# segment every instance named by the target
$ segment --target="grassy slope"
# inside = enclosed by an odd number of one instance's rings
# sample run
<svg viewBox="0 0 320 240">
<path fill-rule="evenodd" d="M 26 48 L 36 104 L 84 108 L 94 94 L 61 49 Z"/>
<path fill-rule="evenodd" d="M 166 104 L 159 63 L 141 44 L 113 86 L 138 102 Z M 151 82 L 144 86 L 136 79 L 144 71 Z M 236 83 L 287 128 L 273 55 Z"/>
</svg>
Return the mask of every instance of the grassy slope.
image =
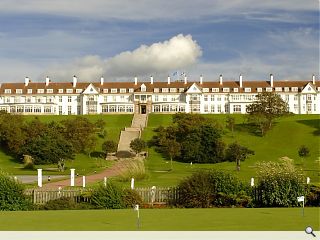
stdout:
<svg viewBox="0 0 320 240">
<path fill-rule="evenodd" d="M 132 115 L 89 115 L 85 116 L 93 122 L 97 121 L 99 119 L 103 119 L 106 123 L 105 131 L 107 131 L 107 135 L 105 139 L 99 138 L 98 139 L 96 150 L 101 151 L 101 143 L 107 139 L 113 140 L 117 142 L 120 135 L 120 131 L 126 126 L 131 126 Z M 103 159 L 91 157 L 83 154 L 77 154 L 75 160 L 67 162 L 66 165 L 69 168 L 75 168 L 80 175 L 86 173 L 86 174 L 91 173 L 109 165 Z M 0 151 L 0 169 L 1 169 L 12 174 L 21 175 L 36 174 L 36 171 L 26 170 L 21 169 L 22 165 L 18 163 L 15 159 L 7 155 L 2 151 Z M 40 120 L 45 122 L 56 121 L 60 121 L 69 118 L 73 118 L 77 116 L 37 116 Z M 56 165 L 47 165 L 45 166 L 37 166 L 37 168 L 56 168 Z M 44 171 L 44 174 L 50 174 L 48 175 L 59 174 L 55 171 Z M 36 116 L 26 116 L 27 119 L 30 120 Z"/>
<path fill-rule="evenodd" d="M 176 162 L 174 162 L 174 170 L 170 172 L 161 172 L 169 169 L 169 162 L 153 149 L 149 149 L 149 157 L 146 164 L 150 173 L 150 179 L 136 184 L 142 186 L 149 185 L 171 186 L 176 184 L 181 178 L 189 175 L 195 170 L 201 168 L 207 169 L 214 168 L 218 168 L 227 170 L 236 174 L 242 179 L 249 182 L 251 177 L 256 177 L 256 171 L 255 164 L 259 161 L 278 161 L 279 158 L 286 156 L 294 160 L 296 166 L 303 169 L 306 175 L 310 177 L 312 182 L 319 184 L 320 165 L 319 150 L 320 120 L 318 115 L 297 115 L 283 118 L 278 121 L 270 132 L 264 137 L 257 136 L 249 132 L 247 128 L 243 127 L 244 115 L 235 115 L 236 121 L 236 129 L 233 136 L 230 131 L 226 130 L 223 138 L 226 143 L 230 143 L 236 141 L 242 145 L 246 146 L 255 151 L 255 155 L 251 157 L 242 163 L 240 172 L 235 172 L 235 163 L 228 162 L 210 165 L 208 164 L 193 164 L 193 165 Z M 153 129 L 160 125 L 166 126 L 171 123 L 171 115 L 150 115 L 148 125 L 143 134 L 144 140 L 150 140 L 154 133 Z M 297 155 L 298 148 L 303 144 L 308 146 L 311 151 L 311 155 L 303 160 Z M 224 127 L 225 123 L 226 115 L 203 115 L 208 118 L 217 119 Z"/>
<path fill-rule="evenodd" d="M 291 231 L 289 230 L 303 231 L 306 226 L 312 226 L 315 231 L 319 230 L 319 208 L 306 208 L 304 217 L 302 216 L 300 208 L 271 208 L 265 209 L 227 208 L 215 208 L 211 209 L 144 209 L 140 210 L 141 225 L 141 230 L 223 230 L 240 230 Z M 130 208 L 125 210 L 100 210 L 44 211 L 18 212 L 0 212 L 0 230 L 14 231 L 15 230 L 35 230 L 39 231 L 48 230 L 109 230 L 115 231 L 120 230 L 136 230 L 136 217 L 137 213 Z"/>
</svg>

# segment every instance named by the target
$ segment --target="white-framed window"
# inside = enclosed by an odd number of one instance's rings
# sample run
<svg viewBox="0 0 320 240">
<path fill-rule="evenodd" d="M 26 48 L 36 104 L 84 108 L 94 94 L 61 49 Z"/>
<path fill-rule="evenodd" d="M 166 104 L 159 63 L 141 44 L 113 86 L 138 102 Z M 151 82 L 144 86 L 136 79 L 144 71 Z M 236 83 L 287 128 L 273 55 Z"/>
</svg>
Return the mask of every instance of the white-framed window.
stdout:
<svg viewBox="0 0 320 240">
<path fill-rule="evenodd" d="M 145 85 L 141 85 L 141 92 L 146 92 L 146 86 Z"/>
<path fill-rule="evenodd" d="M 117 89 L 116 88 L 112 88 L 111 91 L 111 93 L 117 93 Z"/>
<path fill-rule="evenodd" d="M 219 92 L 219 88 L 212 88 L 212 92 Z"/>
<path fill-rule="evenodd" d="M 179 90 L 180 94 L 182 92 L 184 92 L 184 88 L 179 88 Z"/>
<path fill-rule="evenodd" d="M 298 101 L 298 95 L 294 95 L 294 101 Z"/>
<path fill-rule="evenodd" d="M 27 89 L 27 93 L 30 94 L 32 94 L 32 89 Z"/>
<path fill-rule="evenodd" d="M 154 88 L 154 92 L 158 93 L 159 92 L 159 88 Z"/>
<path fill-rule="evenodd" d="M 68 102 L 72 102 L 72 97 L 70 96 L 68 96 Z"/>
<path fill-rule="evenodd" d="M 208 112 L 209 110 L 208 109 L 208 105 L 206 103 L 204 106 L 204 112 Z"/>
<path fill-rule="evenodd" d="M 168 92 L 168 88 L 162 88 L 162 92 Z"/>
<path fill-rule="evenodd" d="M 58 89 L 58 93 L 63 93 L 65 91 L 62 89 Z"/>
<path fill-rule="evenodd" d="M 5 94 L 11 94 L 11 89 L 5 89 Z"/>
<path fill-rule="evenodd" d="M 76 89 L 76 93 L 81 93 L 82 91 L 82 89 Z"/>
<path fill-rule="evenodd" d="M 158 95 L 155 95 L 154 97 L 154 101 L 157 102 L 159 101 Z"/>
<path fill-rule="evenodd" d="M 177 92 L 177 89 L 175 88 L 170 88 L 170 92 L 173 93 Z"/>
<path fill-rule="evenodd" d="M 298 87 L 292 87 L 291 90 L 293 92 L 298 92 Z"/>
<path fill-rule="evenodd" d="M 221 105 L 219 105 L 221 104 L 217 105 L 217 112 L 220 113 L 221 113 L 222 109 L 221 110 Z"/>
<path fill-rule="evenodd" d="M 213 105 L 211 105 L 211 112 L 215 112 L 215 106 Z"/>
<path fill-rule="evenodd" d="M 239 101 L 241 96 L 238 94 L 234 95 L 231 96 L 233 102 L 234 101 Z"/>
<path fill-rule="evenodd" d="M 262 92 L 262 88 L 257 88 L 257 92 Z"/>
<path fill-rule="evenodd" d="M 16 94 L 22 94 L 22 89 L 16 89 Z"/>
<path fill-rule="evenodd" d="M 209 88 L 203 88 L 203 92 L 207 93 L 208 91 L 209 93 Z"/>
<path fill-rule="evenodd" d="M 33 107 L 31 106 L 25 106 L 25 111 L 26 113 L 30 113 L 33 112 Z"/>
<path fill-rule="evenodd" d="M 245 92 L 251 92 L 251 88 L 245 88 Z"/>
<path fill-rule="evenodd" d="M 112 101 L 115 102 L 117 101 L 117 97 L 116 96 L 112 96 Z"/>
<path fill-rule="evenodd" d="M 219 95 L 217 95 L 217 101 L 221 101 L 221 96 Z"/>
<path fill-rule="evenodd" d="M 228 88 L 223 88 L 223 92 L 229 92 L 231 90 Z"/>
<path fill-rule="evenodd" d="M 215 100 L 215 95 L 211 95 L 211 101 L 214 102 Z"/>
<path fill-rule="evenodd" d="M 123 102 L 125 101 L 125 99 L 123 95 L 120 96 L 120 101 Z"/>
<path fill-rule="evenodd" d="M 66 93 L 73 93 L 73 89 L 66 89 Z"/>
<path fill-rule="evenodd" d="M 167 96 L 165 95 L 163 95 L 162 99 L 165 103 L 167 100 Z"/>
<path fill-rule="evenodd" d="M 72 106 L 68 106 L 68 115 L 71 115 L 72 113 Z"/>
<path fill-rule="evenodd" d="M 267 87 L 266 90 L 266 92 L 272 92 L 272 87 Z"/>
<path fill-rule="evenodd" d="M 238 88 L 233 88 L 233 90 L 234 92 L 238 92 Z"/>
<path fill-rule="evenodd" d="M 44 89 L 37 89 L 37 93 L 39 94 L 43 94 L 44 93 Z"/>
<path fill-rule="evenodd" d="M 204 101 L 208 101 L 208 95 L 204 95 Z"/>
<path fill-rule="evenodd" d="M 41 107 L 37 106 L 34 107 L 34 112 L 37 113 L 41 113 Z"/>
<path fill-rule="evenodd" d="M 287 92 L 289 92 L 289 87 L 284 87 L 284 91 Z"/>
<path fill-rule="evenodd" d="M 47 89 L 46 92 L 49 93 L 53 93 L 53 89 Z"/>
<path fill-rule="evenodd" d="M 134 91 L 134 89 L 133 88 L 129 88 L 129 93 L 133 93 Z"/>
<path fill-rule="evenodd" d="M 236 113 L 241 113 L 241 105 L 234 105 L 233 108 L 233 112 Z"/>
<path fill-rule="evenodd" d="M 282 92 L 282 87 L 276 87 L 275 90 L 277 92 Z"/>
<path fill-rule="evenodd" d="M 108 93 L 108 89 L 103 89 L 103 93 Z"/>
<path fill-rule="evenodd" d="M 126 88 L 120 88 L 120 93 L 126 93 Z"/>
</svg>

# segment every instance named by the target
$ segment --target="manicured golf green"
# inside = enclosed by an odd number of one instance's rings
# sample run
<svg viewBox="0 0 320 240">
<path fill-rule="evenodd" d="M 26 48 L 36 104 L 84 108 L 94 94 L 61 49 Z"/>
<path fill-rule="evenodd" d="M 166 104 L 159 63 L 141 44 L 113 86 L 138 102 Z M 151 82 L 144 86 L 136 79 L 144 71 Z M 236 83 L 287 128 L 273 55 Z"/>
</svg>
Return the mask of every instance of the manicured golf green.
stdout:
<svg viewBox="0 0 320 240">
<path fill-rule="evenodd" d="M 231 230 L 243 231 L 247 230 L 258 231 L 297 231 L 304 230 L 306 226 L 312 226 L 315 231 L 320 230 L 319 221 L 320 208 L 305 208 L 304 217 L 300 208 L 263 208 L 259 209 L 233 208 L 212 208 L 210 209 L 140 209 L 140 230 L 176 230 L 206 230 L 210 231 L 217 230 Z M 72 230 L 78 231 L 91 230 L 137 230 L 137 211 L 130 209 L 125 210 L 86 210 L 48 211 L 12 212 L 0 212 L 0 230 L 16 231 L 19 230 L 39 230 L 52 231 L 59 230 L 63 231 Z"/>
</svg>

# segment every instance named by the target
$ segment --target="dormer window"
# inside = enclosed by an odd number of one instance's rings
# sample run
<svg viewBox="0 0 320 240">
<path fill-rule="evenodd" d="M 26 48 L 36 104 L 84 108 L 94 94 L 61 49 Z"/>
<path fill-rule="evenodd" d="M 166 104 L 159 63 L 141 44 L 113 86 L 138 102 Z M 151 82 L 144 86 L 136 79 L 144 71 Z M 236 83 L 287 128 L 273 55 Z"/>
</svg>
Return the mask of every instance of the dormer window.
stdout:
<svg viewBox="0 0 320 240">
<path fill-rule="evenodd" d="M 159 92 L 159 88 L 154 88 L 154 92 L 158 93 Z"/>
<path fill-rule="evenodd" d="M 228 88 L 223 88 L 223 92 L 229 92 L 231 90 Z"/>
<path fill-rule="evenodd" d="M 212 88 L 212 92 L 219 92 L 219 88 Z"/>
<path fill-rule="evenodd" d="M 7 94 L 11 94 L 11 89 L 5 89 L 5 93 Z"/>
<path fill-rule="evenodd" d="M 262 88 L 257 88 L 257 92 L 262 92 Z"/>
<path fill-rule="evenodd" d="M 238 92 L 238 88 L 233 88 L 233 90 L 234 92 Z"/>
<path fill-rule="evenodd" d="M 120 93 L 126 93 L 126 89 L 124 88 L 120 88 Z"/>
<path fill-rule="evenodd" d="M 22 94 L 22 89 L 16 89 L 16 94 Z"/>
<path fill-rule="evenodd" d="M 162 92 L 168 92 L 168 88 L 162 88 Z"/>
<path fill-rule="evenodd" d="M 277 92 L 282 92 L 282 87 L 276 87 L 275 90 Z"/>
<path fill-rule="evenodd" d="M 117 89 L 116 88 L 112 88 L 111 91 L 111 93 L 117 93 Z"/>
<path fill-rule="evenodd" d="M 129 93 L 133 93 L 134 91 L 134 89 L 133 88 L 129 88 L 128 92 L 129 90 Z"/>
<path fill-rule="evenodd" d="M 298 92 L 298 87 L 293 87 L 291 88 L 292 92 Z"/>
<path fill-rule="evenodd" d="M 146 92 L 146 87 L 143 83 L 141 86 L 141 92 Z"/>
<path fill-rule="evenodd" d="M 103 89 L 103 93 L 108 93 L 108 89 Z"/>
<path fill-rule="evenodd" d="M 289 92 L 289 87 L 285 87 L 284 90 L 285 92 Z"/>
<path fill-rule="evenodd" d="M 38 93 L 40 94 L 44 93 L 44 89 L 38 89 L 37 92 Z"/>
<path fill-rule="evenodd" d="M 76 93 L 81 93 L 82 91 L 82 89 L 76 89 Z"/>
<path fill-rule="evenodd" d="M 251 92 L 251 88 L 245 88 L 245 92 L 248 92 L 246 93 Z"/>
<path fill-rule="evenodd" d="M 59 89 L 58 92 L 59 93 L 63 93 L 64 92 L 63 89 Z"/>
<path fill-rule="evenodd" d="M 73 89 L 66 89 L 66 93 L 73 93 Z"/>
<path fill-rule="evenodd" d="M 209 93 L 209 88 L 203 88 L 203 92 L 207 93 L 208 91 Z"/>
<path fill-rule="evenodd" d="M 53 93 L 53 89 L 47 89 L 47 91 L 45 92 L 49 93 Z"/>
<path fill-rule="evenodd" d="M 170 92 L 173 93 L 177 92 L 177 89 L 175 88 L 170 88 Z"/>
<path fill-rule="evenodd" d="M 184 92 L 184 88 L 179 88 L 179 92 L 181 93 Z"/>
<path fill-rule="evenodd" d="M 267 87 L 266 90 L 266 92 L 272 92 L 272 88 L 271 87 Z"/>
</svg>

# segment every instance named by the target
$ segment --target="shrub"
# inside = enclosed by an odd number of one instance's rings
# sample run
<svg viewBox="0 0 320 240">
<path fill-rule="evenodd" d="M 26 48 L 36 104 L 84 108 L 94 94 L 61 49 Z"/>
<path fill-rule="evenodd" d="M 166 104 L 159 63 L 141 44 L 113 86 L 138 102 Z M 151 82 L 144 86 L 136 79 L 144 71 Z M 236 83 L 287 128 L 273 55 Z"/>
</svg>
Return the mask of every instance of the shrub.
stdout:
<svg viewBox="0 0 320 240">
<path fill-rule="evenodd" d="M 308 191 L 306 195 L 306 205 L 309 206 L 313 206 L 320 207 L 320 187 L 316 186 L 311 186 L 308 190 Z"/>
<path fill-rule="evenodd" d="M 130 189 L 125 189 L 123 192 L 123 201 L 126 208 L 130 208 L 138 204 L 139 206 L 143 205 L 143 202 L 140 195 L 139 195 L 137 191 Z"/>
<path fill-rule="evenodd" d="M 222 171 L 213 170 L 209 171 L 200 171 L 195 173 L 191 176 L 180 182 L 179 186 L 179 196 L 178 205 L 185 207 L 200 207 L 223 206 L 227 206 L 236 205 L 236 203 L 234 195 L 238 194 L 244 187 L 242 183 L 238 181 L 239 180 L 232 175 Z"/>
<path fill-rule="evenodd" d="M 124 161 L 124 166 L 119 171 L 119 180 L 124 182 L 126 181 L 130 181 L 132 177 L 133 178 L 136 180 L 141 180 L 147 178 L 148 176 L 146 172 L 144 162 L 142 159 L 137 159 L 139 160 L 129 160 L 125 162 Z"/>
<path fill-rule="evenodd" d="M 281 207 L 298 206 L 297 197 L 298 196 L 304 195 L 304 178 L 301 172 L 296 170 L 291 160 L 284 160 L 280 163 L 268 162 L 263 162 L 258 164 L 258 180 L 257 189 L 260 195 L 261 200 L 257 203 L 264 207 Z"/>
<path fill-rule="evenodd" d="M 114 209 L 118 209 L 125 208 L 125 204 L 123 200 L 123 191 L 120 187 L 109 181 L 107 185 L 108 186 L 101 185 L 93 191 L 91 199 L 92 204 L 98 208 Z"/>
<path fill-rule="evenodd" d="M 116 157 L 121 158 L 131 158 L 135 156 L 134 154 L 128 151 L 120 151 L 116 153 Z"/>
<path fill-rule="evenodd" d="M 2 172 L 0 172 L 0 210 L 7 210 L 11 211 L 24 210 L 29 210 L 33 208 L 33 206 L 23 193 L 23 185 L 17 182 L 6 174 Z"/>
<path fill-rule="evenodd" d="M 73 198 L 67 197 L 62 197 L 60 198 L 48 201 L 45 205 L 41 207 L 41 209 L 46 210 L 67 210 L 86 209 L 92 209 L 93 207 L 91 204 L 87 203 L 76 203 Z"/>
</svg>

